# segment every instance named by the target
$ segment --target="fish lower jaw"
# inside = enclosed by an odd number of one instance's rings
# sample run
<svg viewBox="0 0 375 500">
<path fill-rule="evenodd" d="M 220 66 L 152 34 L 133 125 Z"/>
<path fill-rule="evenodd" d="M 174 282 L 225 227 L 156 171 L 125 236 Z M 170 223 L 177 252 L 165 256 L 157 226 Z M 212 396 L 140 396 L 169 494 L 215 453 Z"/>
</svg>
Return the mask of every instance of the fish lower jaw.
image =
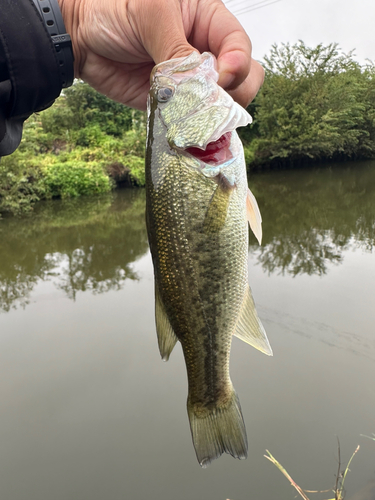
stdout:
<svg viewBox="0 0 375 500">
<path fill-rule="evenodd" d="M 183 150 L 204 164 L 218 166 L 226 163 L 233 158 L 232 153 L 230 149 L 231 139 L 232 132 L 227 132 L 221 136 L 218 140 L 208 143 L 204 149 L 197 147 L 189 147 Z"/>
</svg>

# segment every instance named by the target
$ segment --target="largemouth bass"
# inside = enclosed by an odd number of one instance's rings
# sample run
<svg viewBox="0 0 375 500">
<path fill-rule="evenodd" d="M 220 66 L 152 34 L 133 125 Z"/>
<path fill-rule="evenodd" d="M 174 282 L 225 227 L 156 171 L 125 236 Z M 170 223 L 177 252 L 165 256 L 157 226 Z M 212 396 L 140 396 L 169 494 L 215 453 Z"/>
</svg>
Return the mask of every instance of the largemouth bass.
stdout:
<svg viewBox="0 0 375 500">
<path fill-rule="evenodd" d="M 255 198 L 248 190 L 243 148 L 235 129 L 250 122 L 252 117 L 217 84 L 218 76 L 214 56 L 208 53 L 200 54 L 194 52 L 189 57 L 167 61 L 155 66 L 151 76 L 151 87 L 148 100 L 148 132 L 146 157 L 147 225 L 155 277 L 156 326 L 161 357 L 167 361 L 177 341 L 181 343 L 187 368 L 188 386 L 187 408 L 195 451 L 200 465 L 205 467 L 224 452 L 241 459 L 247 457 L 247 438 L 239 401 L 229 376 L 229 360 L 232 336 L 235 335 L 268 355 L 273 354 L 265 332 L 257 315 L 248 282 L 248 219 L 259 241 L 261 237 L 261 218 Z"/>
</svg>

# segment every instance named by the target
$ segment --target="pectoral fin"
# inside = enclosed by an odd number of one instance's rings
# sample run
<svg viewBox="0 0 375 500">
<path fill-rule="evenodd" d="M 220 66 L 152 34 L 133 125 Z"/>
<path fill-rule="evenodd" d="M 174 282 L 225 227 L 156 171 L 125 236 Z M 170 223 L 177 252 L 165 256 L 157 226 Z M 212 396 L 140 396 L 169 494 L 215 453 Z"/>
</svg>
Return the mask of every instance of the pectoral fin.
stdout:
<svg viewBox="0 0 375 500">
<path fill-rule="evenodd" d="M 250 227 L 257 239 L 260 245 L 262 238 L 262 219 L 258 205 L 254 195 L 248 187 L 246 202 L 247 213 L 247 217 Z"/>
<path fill-rule="evenodd" d="M 168 361 L 170 355 L 178 339 L 175 334 L 167 316 L 167 315 L 157 286 L 155 282 L 155 309 L 156 325 L 158 340 L 159 349 L 161 356 L 164 361 Z"/>
<path fill-rule="evenodd" d="M 230 183 L 225 176 L 220 173 L 214 178 L 218 184 L 212 197 L 205 216 L 204 224 L 204 228 L 207 233 L 217 233 L 224 227 L 226 220 L 231 195 L 235 186 Z"/>
<path fill-rule="evenodd" d="M 239 319 L 237 323 L 234 335 L 240 339 L 266 354 L 271 356 L 273 355 L 272 350 L 263 326 L 257 314 L 253 298 L 249 287 L 247 287 Z"/>
</svg>

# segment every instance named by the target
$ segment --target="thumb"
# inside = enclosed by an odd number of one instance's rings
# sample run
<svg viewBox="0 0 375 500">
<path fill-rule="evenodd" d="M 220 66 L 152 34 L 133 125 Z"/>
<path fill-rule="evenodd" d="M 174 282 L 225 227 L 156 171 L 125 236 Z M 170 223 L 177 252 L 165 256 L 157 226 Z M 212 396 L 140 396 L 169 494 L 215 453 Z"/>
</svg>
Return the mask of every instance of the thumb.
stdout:
<svg viewBox="0 0 375 500">
<path fill-rule="evenodd" d="M 177 0 L 171 0 L 167 2 L 164 0 L 139 0 L 133 3 L 136 12 L 128 14 L 135 33 L 140 42 L 156 64 L 174 58 L 185 57 L 197 50 L 189 44 L 186 38 L 181 9 L 181 3 Z"/>
</svg>

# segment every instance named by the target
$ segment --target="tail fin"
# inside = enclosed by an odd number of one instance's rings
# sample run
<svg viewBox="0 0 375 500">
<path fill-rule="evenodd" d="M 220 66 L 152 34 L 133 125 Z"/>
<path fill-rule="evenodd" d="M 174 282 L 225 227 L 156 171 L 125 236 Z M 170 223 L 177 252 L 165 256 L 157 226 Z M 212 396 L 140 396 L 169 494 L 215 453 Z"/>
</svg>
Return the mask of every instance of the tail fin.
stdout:
<svg viewBox="0 0 375 500">
<path fill-rule="evenodd" d="M 225 408 L 217 407 L 205 413 L 203 417 L 199 412 L 195 412 L 194 406 L 188 401 L 187 406 L 193 442 L 198 460 L 202 468 L 207 467 L 212 461 L 219 457 L 225 452 L 230 454 L 235 458 L 243 459 L 247 458 L 247 439 L 245 426 L 238 397 L 233 388 L 232 398 Z"/>
</svg>

